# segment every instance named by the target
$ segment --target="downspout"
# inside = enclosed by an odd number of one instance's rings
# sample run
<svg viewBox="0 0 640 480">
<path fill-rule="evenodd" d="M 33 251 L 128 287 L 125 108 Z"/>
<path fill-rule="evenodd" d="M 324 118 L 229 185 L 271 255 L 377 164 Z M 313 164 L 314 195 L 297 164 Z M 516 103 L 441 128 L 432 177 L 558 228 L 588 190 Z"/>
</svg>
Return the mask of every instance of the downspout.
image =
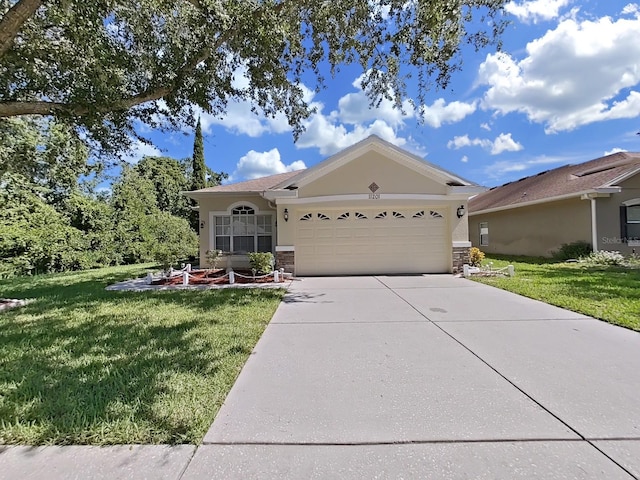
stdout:
<svg viewBox="0 0 640 480">
<path fill-rule="evenodd" d="M 591 223 L 592 243 L 592 247 L 594 252 L 598 252 L 598 244 L 597 221 L 597 217 L 596 198 L 590 198 L 591 206 Z"/>
</svg>

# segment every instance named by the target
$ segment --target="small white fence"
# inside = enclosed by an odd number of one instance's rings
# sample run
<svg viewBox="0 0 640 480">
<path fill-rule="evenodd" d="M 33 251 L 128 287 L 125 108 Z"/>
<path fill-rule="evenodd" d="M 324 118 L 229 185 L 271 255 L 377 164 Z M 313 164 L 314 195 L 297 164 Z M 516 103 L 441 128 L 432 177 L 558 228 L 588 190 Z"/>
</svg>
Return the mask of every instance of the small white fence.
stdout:
<svg viewBox="0 0 640 480">
<path fill-rule="evenodd" d="M 229 271 L 223 275 L 212 277 L 217 280 L 228 279 L 228 284 L 235 284 L 237 277 L 251 280 L 254 282 L 257 280 L 261 280 L 269 277 L 273 277 L 273 283 L 279 283 L 285 281 L 285 273 L 283 268 L 272 271 L 271 273 L 263 275 L 244 275 L 232 270 Z M 184 268 L 177 270 L 171 268 L 166 275 L 159 278 L 155 277 L 150 272 L 147 276 L 147 284 L 151 284 L 155 281 L 165 278 L 171 278 L 179 276 L 182 276 L 182 285 L 185 286 L 190 285 L 190 278 L 196 279 L 197 278 L 189 273 L 192 271 L 191 264 L 187 264 Z"/>
<path fill-rule="evenodd" d="M 509 265 L 499 269 L 494 269 L 492 263 L 490 263 L 484 267 L 476 267 L 465 264 L 463 266 L 463 277 L 478 276 L 504 276 L 513 277 L 515 274 L 514 265 Z"/>
</svg>

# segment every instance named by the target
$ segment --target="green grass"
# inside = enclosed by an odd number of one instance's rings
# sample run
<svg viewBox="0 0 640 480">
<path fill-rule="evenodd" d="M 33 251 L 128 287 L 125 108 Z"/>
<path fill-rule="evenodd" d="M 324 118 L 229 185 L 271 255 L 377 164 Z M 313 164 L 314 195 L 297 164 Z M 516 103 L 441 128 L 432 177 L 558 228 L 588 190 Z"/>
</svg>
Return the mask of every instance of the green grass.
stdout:
<svg viewBox="0 0 640 480">
<path fill-rule="evenodd" d="M 242 367 L 285 293 L 280 289 L 229 289 L 198 291 L 110 292 L 103 289 L 115 281 L 144 275 L 150 265 L 101 269 L 91 271 L 4 280 L 0 280 L 0 297 L 35 299 L 28 306 L 0 313 L 0 444 L 45 444 L 200 443 Z"/>
<path fill-rule="evenodd" d="M 590 267 L 575 263 L 558 263 L 549 259 L 525 257 L 487 256 L 482 265 L 492 262 L 495 269 L 511 264 L 515 266 L 515 278 L 487 277 L 475 277 L 474 280 L 555 305 L 618 325 L 640 331 L 640 270 L 617 267 Z"/>
</svg>

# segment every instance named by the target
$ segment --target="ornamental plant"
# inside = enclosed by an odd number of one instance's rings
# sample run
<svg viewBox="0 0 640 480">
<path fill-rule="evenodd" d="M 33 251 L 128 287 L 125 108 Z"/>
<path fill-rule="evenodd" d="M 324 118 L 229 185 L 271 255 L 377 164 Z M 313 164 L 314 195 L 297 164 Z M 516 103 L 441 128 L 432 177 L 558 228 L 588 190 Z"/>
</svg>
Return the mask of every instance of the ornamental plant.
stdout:
<svg viewBox="0 0 640 480">
<path fill-rule="evenodd" d="M 257 273 L 266 274 L 270 273 L 273 269 L 274 261 L 274 255 L 270 252 L 252 252 L 248 253 L 249 261 L 252 269 L 255 269 Z"/>
<path fill-rule="evenodd" d="M 207 264 L 210 268 L 214 270 L 218 268 L 218 264 L 222 255 L 222 251 L 221 250 L 217 250 L 213 249 L 215 250 L 207 250 L 205 254 L 205 260 Z"/>
<path fill-rule="evenodd" d="M 625 259 L 623 255 L 618 251 L 598 251 L 590 253 L 587 257 L 581 258 L 582 262 L 592 265 L 602 265 L 619 266 L 624 265 Z"/>
<path fill-rule="evenodd" d="M 485 253 L 480 250 L 480 249 L 476 247 L 472 247 L 470 250 L 469 255 L 470 265 L 473 266 L 477 267 L 481 266 L 482 262 L 483 261 L 485 257 Z"/>
</svg>

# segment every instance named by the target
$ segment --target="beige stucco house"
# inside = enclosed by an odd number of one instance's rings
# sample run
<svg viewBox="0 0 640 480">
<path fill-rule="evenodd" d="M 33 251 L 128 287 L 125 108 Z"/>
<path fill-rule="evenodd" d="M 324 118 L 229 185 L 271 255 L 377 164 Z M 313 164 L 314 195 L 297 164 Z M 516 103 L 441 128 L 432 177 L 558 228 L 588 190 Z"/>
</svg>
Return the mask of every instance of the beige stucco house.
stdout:
<svg viewBox="0 0 640 480">
<path fill-rule="evenodd" d="M 613 250 L 628 254 L 640 251 L 640 159 L 640 153 L 621 152 L 576 165 L 570 165 L 551 170 L 494 188 L 471 199 L 469 216 L 470 238 L 473 244 L 488 253 L 536 256 L 549 256 L 563 244 L 579 241 L 589 242 L 594 250 Z"/>
<path fill-rule="evenodd" d="M 269 251 L 274 253 L 278 267 L 299 276 L 353 274 L 433 273 L 450 272 L 459 269 L 467 257 L 470 246 L 466 211 L 468 198 L 484 189 L 375 136 L 371 136 L 308 169 L 185 193 L 198 202 L 200 223 L 200 258 L 203 265 L 206 251 L 211 249 L 224 250 L 226 260 L 236 269 L 247 265 L 247 251 Z"/>
</svg>

